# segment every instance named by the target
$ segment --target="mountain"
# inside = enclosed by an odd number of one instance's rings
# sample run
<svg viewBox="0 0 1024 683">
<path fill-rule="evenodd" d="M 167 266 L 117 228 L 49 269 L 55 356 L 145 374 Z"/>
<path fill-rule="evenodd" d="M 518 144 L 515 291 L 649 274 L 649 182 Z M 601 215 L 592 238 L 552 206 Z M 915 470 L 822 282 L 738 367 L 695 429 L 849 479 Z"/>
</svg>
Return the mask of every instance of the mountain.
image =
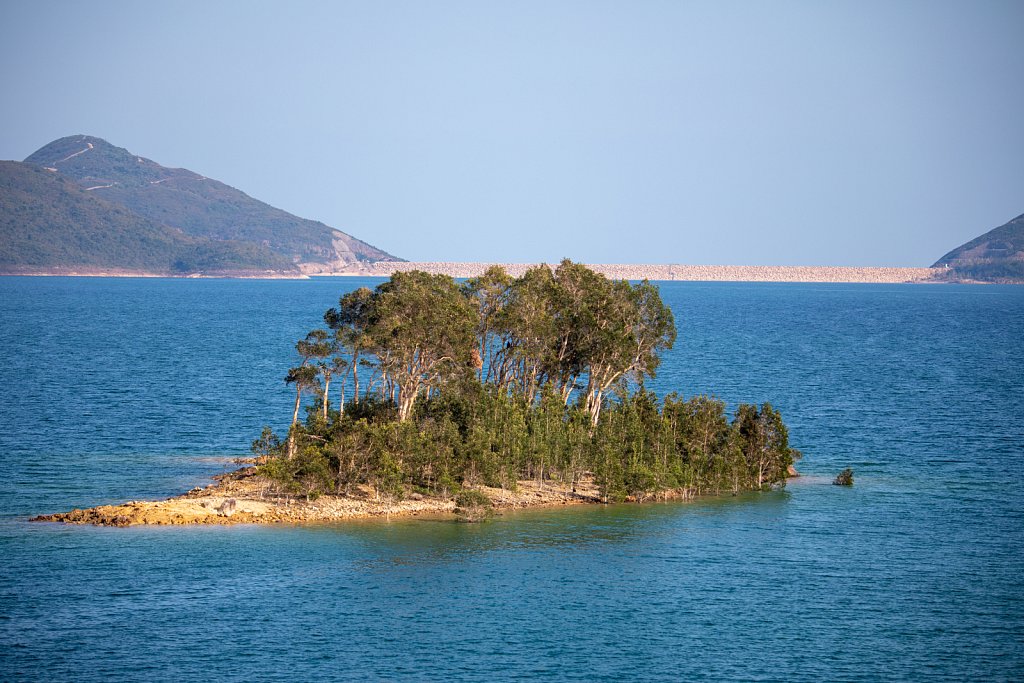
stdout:
<svg viewBox="0 0 1024 683">
<path fill-rule="evenodd" d="M 937 261 L 932 267 L 949 267 L 944 279 L 998 282 L 1015 282 L 1024 283 L 1024 213 L 1008 222 L 952 250 Z"/>
<path fill-rule="evenodd" d="M 135 214 L 123 206 L 98 198 L 68 178 L 31 164 L 0 160 L 0 273 L 15 273 L 106 271 L 133 271 L 166 274 L 264 272 L 296 272 L 290 260 L 260 245 L 234 241 L 217 241 L 189 236 L 178 230 Z"/>
<path fill-rule="evenodd" d="M 168 168 L 95 137 L 76 135 L 51 142 L 28 157 L 25 161 L 72 180 L 92 196 L 120 205 L 142 218 L 178 229 L 186 235 L 215 242 L 249 243 L 286 259 L 289 265 L 285 270 L 313 273 L 350 269 L 362 262 L 401 260 L 359 239 L 319 222 L 303 219 L 248 196 L 244 192 L 186 169 Z"/>
</svg>

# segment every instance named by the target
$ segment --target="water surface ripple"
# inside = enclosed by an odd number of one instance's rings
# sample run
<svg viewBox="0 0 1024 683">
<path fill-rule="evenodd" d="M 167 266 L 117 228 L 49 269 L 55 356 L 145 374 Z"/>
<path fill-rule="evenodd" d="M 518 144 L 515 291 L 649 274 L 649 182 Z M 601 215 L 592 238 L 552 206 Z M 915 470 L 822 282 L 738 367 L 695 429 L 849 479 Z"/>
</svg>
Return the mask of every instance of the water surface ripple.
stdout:
<svg viewBox="0 0 1024 683">
<path fill-rule="evenodd" d="M 1024 680 L 1024 517 L 1024 287 L 663 283 L 661 291 L 676 313 L 681 338 L 650 386 L 658 392 L 711 393 L 731 403 L 768 400 L 782 410 L 808 475 L 779 492 L 670 504 L 534 510 L 505 515 L 483 526 L 413 519 L 288 528 L 81 528 L 26 523 L 31 514 L 184 491 L 227 468 L 267 422 L 281 429 L 290 415 L 284 377 L 294 343 L 344 291 L 377 280 L 258 281 L 0 278 L 0 386 L 4 386 L 0 460 L 0 680 L 39 680 L 520 679 L 593 680 Z M 830 486 L 831 476 L 848 465 L 857 473 L 853 489 Z"/>
</svg>

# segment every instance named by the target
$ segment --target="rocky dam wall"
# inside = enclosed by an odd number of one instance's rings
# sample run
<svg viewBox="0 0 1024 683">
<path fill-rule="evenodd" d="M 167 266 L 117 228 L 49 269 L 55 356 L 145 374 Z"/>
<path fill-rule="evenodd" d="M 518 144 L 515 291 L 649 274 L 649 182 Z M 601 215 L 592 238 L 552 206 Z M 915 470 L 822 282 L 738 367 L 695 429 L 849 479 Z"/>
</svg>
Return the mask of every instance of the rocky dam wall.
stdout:
<svg viewBox="0 0 1024 683">
<path fill-rule="evenodd" d="M 905 283 L 934 281 L 943 268 L 798 266 L 727 266 L 660 264 L 587 264 L 594 270 L 614 279 L 666 281 L 800 282 L 871 283 Z M 355 275 L 389 277 L 392 273 L 418 270 L 460 278 L 473 277 L 479 275 L 492 265 L 500 265 L 511 275 L 516 277 L 538 264 L 445 262 L 378 262 L 361 264 L 361 268 L 321 275 Z"/>
</svg>

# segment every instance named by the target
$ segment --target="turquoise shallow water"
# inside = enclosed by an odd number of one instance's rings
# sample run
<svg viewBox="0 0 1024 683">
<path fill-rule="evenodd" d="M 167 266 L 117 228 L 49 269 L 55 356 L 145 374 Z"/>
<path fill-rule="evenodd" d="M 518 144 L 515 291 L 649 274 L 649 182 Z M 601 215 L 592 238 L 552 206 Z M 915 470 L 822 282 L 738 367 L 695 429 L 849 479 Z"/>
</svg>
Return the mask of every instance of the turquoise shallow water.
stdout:
<svg viewBox="0 0 1024 683">
<path fill-rule="evenodd" d="M 286 424 L 290 398 L 282 380 L 294 340 L 314 325 L 342 291 L 366 282 L 347 279 L 294 282 L 0 278 L 0 467 L 0 680 L 48 680 L 507 679 L 625 680 L 1024 680 L 1024 370 L 1024 288 L 1000 287 L 663 283 L 662 295 L 675 309 L 681 337 L 652 388 L 715 394 L 730 402 L 769 400 L 783 411 L 806 476 L 779 492 L 670 504 L 524 511 L 481 525 L 414 520 L 293 528 L 80 528 L 26 522 L 31 514 L 184 491 L 227 467 L 226 458 L 243 454 L 264 423 Z M 857 474 L 853 489 L 832 487 L 830 477 L 849 464 Z"/>
</svg>

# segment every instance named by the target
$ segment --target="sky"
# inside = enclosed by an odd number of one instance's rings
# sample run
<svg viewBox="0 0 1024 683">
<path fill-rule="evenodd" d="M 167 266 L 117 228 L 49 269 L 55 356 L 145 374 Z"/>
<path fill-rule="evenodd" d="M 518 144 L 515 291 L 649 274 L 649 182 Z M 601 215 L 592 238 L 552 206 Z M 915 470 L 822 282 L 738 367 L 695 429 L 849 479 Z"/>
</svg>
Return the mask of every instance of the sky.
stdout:
<svg viewBox="0 0 1024 683">
<path fill-rule="evenodd" d="M 644 263 L 887 266 L 927 266 L 958 245 L 1024 212 L 1024 2 L 984 0 L 629 1 L 191 2 L 4 0 L 0 5 L 0 159 L 23 159 L 52 140 L 74 134 L 95 135 L 166 166 L 189 168 L 305 218 L 317 219 L 410 261 L 449 261 Z"/>
</svg>

